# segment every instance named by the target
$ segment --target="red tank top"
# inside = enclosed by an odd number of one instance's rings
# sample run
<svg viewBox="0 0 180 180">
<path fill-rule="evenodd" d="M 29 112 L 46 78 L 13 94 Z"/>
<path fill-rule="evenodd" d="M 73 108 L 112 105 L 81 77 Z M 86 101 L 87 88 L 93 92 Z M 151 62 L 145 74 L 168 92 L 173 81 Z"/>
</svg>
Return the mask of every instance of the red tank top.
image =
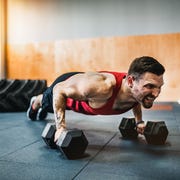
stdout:
<svg viewBox="0 0 180 180">
<path fill-rule="evenodd" d="M 77 112 L 90 115 L 110 115 L 121 114 L 131 109 L 132 107 L 125 110 L 115 110 L 113 109 L 113 105 L 120 88 L 121 88 L 122 80 L 126 75 L 126 73 L 111 72 L 107 71 L 101 71 L 103 72 L 110 73 L 114 75 L 116 80 L 116 86 L 114 87 L 112 96 L 109 99 L 106 104 L 99 108 L 93 108 L 88 105 L 88 102 L 84 101 L 80 101 L 74 100 L 71 98 L 67 98 L 67 102 L 66 105 L 67 109 L 72 110 L 76 112 Z M 133 107 L 137 104 L 135 103 Z"/>
</svg>

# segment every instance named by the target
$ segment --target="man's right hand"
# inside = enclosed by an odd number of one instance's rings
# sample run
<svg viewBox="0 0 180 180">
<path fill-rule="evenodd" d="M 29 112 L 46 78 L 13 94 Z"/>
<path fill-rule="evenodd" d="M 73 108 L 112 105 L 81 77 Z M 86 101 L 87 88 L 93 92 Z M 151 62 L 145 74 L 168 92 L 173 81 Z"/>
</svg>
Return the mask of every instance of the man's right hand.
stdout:
<svg viewBox="0 0 180 180">
<path fill-rule="evenodd" d="M 57 129 L 55 133 L 54 142 L 58 142 L 57 141 L 60 136 L 62 132 L 66 130 L 66 128 L 62 127 L 58 129 Z"/>
</svg>

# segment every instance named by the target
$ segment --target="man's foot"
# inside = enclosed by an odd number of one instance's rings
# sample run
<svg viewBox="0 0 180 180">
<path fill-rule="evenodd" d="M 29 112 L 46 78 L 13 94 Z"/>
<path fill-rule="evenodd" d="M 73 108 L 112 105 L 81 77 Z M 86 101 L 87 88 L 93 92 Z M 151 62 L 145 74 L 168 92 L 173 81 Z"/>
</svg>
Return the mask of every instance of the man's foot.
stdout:
<svg viewBox="0 0 180 180">
<path fill-rule="evenodd" d="M 36 98 L 36 96 L 33 96 L 31 99 L 29 107 L 27 111 L 27 116 L 30 120 L 34 121 L 38 119 L 37 118 L 38 109 L 36 110 L 33 109 L 33 106 L 32 106 Z"/>
<path fill-rule="evenodd" d="M 47 116 L 48 112 L 47 114 L 47 111 L 46 111 L 41 108 L 39 108 L 37 115 L 36 119 L 37 118 L 39 120 L 44 120 Z"/>
</svg>

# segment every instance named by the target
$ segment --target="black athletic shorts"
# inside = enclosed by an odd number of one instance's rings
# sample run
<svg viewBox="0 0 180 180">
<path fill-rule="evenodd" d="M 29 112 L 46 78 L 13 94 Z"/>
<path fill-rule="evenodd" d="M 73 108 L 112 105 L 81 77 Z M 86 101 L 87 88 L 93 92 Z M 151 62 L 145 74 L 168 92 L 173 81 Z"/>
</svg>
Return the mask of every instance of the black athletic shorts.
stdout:
<svg viewBox="0 0 180 180">
<path fill-rule="evenodd" d="M 76 74 L 82 73 L 84 72 L 68 72 L 70 73 L 66 73 L 58 77 L 52 84 L 43 94 L 42 105 L 42 109 L 48 112 L 53 113 L 53 87 L 58 83 L 64 81 L 70 77 Z"/>
</svg>

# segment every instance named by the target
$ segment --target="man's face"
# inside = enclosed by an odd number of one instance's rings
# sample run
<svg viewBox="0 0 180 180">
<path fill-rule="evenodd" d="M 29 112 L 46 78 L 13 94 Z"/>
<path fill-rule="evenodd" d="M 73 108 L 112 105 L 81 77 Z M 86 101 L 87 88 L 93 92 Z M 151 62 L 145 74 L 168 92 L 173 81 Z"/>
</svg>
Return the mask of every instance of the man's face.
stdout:
<svg viewBox="0 0 180 180">
<path fill-rule="evenodd" d="M 161 75 L 159 76 L 152 73 L 147 72 L 142 75 L 141 75 L 139 79 L 134 79 L 132 76 L 132 85 L 131 85 L 133 97 L 145 108 L 149 108 L 152 107 L 154 100 L 157 98 L 161 91 L 161 88 L 164 83 L 163 79 L 163 75 Z"/>
</svg>

